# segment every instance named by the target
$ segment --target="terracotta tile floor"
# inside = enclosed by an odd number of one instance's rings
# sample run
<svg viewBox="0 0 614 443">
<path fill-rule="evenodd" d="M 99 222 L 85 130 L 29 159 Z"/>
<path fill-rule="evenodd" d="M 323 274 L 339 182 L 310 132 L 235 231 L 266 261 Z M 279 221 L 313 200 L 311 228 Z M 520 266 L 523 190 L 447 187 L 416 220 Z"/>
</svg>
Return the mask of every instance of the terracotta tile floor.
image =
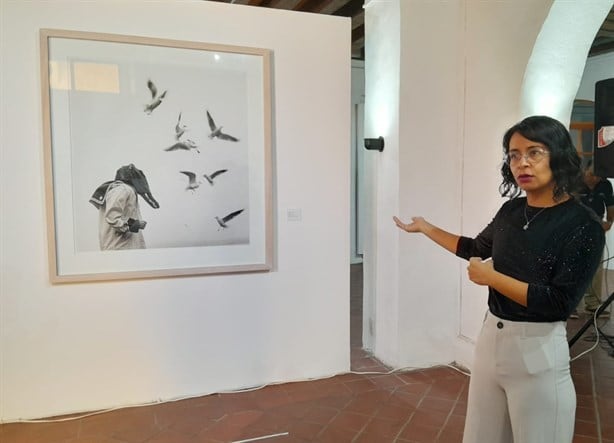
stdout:
<svg viewBox="0 0 614 443">
<path fill-rule="evenodd" d="M 0 426 L 0 442 L 5 443 L 179 443 L 256 441 L 261 442 L 327 442 L 336 443 L 439 442 L 452 443 L 461 441 L 466 405 L 468 377 L 448 367 L 438 367 L 409 372 L 381 375 L 348 374 L 315 381 L 274 385 L 255 391 L 232 394 L 218 394 L 152 406 L 122 409 L 77 420 L 53 423 L 8 423 Z M 578 395 L 575 443 L 597 442 L 614 443 L 614 358 L 608 355 L 607 348 L 600 348 L 571 364 Z M 361 265 L 352 265 L 351 274 L 352 370 L 357 371 L 388 371 L 379 362 L 361 350 L 362 270 Z M 591 345 L 585 338 L 591 337 L 592 330 L 588 330 L 572 348 L 574 356 Z M 585 322 L 584 318 L 569 321 L 570 337 Z M 605 333 L 613 334 L 614 324 L 603 321 Z"/>
</svg>

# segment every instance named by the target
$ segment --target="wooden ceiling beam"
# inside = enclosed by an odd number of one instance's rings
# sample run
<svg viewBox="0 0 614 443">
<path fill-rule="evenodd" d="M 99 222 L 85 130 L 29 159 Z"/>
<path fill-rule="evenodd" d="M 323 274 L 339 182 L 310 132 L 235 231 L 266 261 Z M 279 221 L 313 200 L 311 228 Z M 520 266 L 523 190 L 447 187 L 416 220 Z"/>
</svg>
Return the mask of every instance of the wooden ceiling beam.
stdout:
<svg viewBox="0 0 614 443">
<path fill-rule="evenodd" d="M 364 0 L 349 0 L 346 4 L 332 13 L 331 15 L 348 17 L 352 17 L 359 14 L 363 9 Z"/>
<path fill-rule="evenodd" d="M 272 6 L 272 3 L 274 3 L 274 0 L 249 0 L 247 4 L 248 5 L 253 6 L 257 6 L 268 7 Z"/>
<path fill-rule="evenodd" d="M 364 38 L 365 31 L 364 24 L 352 29 L 352 42 L 356 42 L 358 40 L 362 38 Z"/>
<path fill-rule="evenodd" d="M 588 56 L 592 56 L 610 52 L 614 51 L 614 42 L 609 43 L 597 45 L 593 45 L 589 52 Z"/>
<path fill-rule="evenodd" d="M 293 10 L 298 11 L 308 12 L 312 12 L 316 13 L 320 12 L 328 1 L 329 0 L 301 0 L 294 6 Z"/>
</svg>

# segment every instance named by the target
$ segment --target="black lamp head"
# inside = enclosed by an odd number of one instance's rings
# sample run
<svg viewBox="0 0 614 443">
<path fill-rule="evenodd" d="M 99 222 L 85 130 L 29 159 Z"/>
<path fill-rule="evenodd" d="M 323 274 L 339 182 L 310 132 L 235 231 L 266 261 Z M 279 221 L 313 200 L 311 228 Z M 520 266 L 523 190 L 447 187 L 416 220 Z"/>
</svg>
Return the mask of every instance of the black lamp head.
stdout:
<svg viewBox="0 0 614 443">
<path fill-rule="evenodd" d="M 384 138 L 381 136 L 377 138 L 365 138 L 364 141 L 364 145 L 367 150 L 376 150 L 382 152 L 384 148 Z"/>
</svg>

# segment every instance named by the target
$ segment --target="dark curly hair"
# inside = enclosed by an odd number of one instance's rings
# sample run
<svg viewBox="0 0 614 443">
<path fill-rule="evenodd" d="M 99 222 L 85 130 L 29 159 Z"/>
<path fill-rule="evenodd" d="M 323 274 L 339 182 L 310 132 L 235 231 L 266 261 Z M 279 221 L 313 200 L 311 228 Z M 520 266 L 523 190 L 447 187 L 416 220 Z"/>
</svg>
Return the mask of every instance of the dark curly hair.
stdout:
<svg viewBox="0 0 614 443">
<path fill-rule="evenodd" d="M 552 171 L 555 184 L 552 197 L 557 201 L 580 188 L 582 182 L 581 161 L 574 146 L 568 131 L 562 123 L 548 116 L 530 116 L 516 124 L 506 131 L 503 138 L 504 155 L 508 155 L 510 139 L 516 132 L 530 140 L 544 144 L 549 152 L 550 167 Z M 504 162 L 501 167 L 501 172 L 503 180 L 499 188 L 500 195 L 516 198 L 522 192 L 515 180 L 508 163 Z"/>
</svg>

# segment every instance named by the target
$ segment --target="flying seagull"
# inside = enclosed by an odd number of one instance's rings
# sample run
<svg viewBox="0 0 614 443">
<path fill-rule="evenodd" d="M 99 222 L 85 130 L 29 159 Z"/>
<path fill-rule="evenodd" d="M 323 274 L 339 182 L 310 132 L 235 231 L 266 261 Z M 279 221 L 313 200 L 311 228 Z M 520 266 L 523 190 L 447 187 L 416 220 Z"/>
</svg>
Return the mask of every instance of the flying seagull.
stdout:
<svg viewBox="0 0 614 443">
<path fill-rule="evenodd" d="M 152 100 L 149 104 L 145 106 L 144 110 L 148 115 L 152 113 L 155 108 L 157 108 L 165 97 L 167 91 L 165 90 L 162 94 L 158 95 L 158 90 L 154 83 L 148 79 L 147 86 L 150 91 L 152 96 Z"/>
<path fill-rule="evenodd" d="M 181 124 L 181 118 L 182 114 L 180 111 L 177 122 L 175 126 L 175 139 L 178 141 L 185 132 L 187 128 L 187 126 Z"/>
<path fill-rule="evenodd" d="M 222 126 L 217 127 L 215 123 L 208 110 L 206 112 L 209 125 L 211 132 L 209 135 L 209 139 L 218 138 L 222 140 L 226 140 L 236 142 L 240 140 L 230 135 L 226 134 L 222 132 Z"/>
<path fill-rule="evenodd" d="M 217 222 L 220 226 L 223 229 L 228 227 L 226 223 L 244 211 L 244 209 L 240 209 L 229 214 L 220 219 L 220 218 L 216 216 L 215 218 Z"/>
<path fill-rule="evenodd" d="M 190 139 L 186 139 L 185 141 L 179 141 L 169 147 L 164 149 L 164 151 L 169 151 L 184 150 L 188 151 L 192 149 L 196 150 L 199 154 L 200 152 L 195 142 Z"/>
<path fill-rule="evenodd" d="M 204 178 L 208 181 L 210 185 L 214 185 L 213 180 L 213 179 L 219 175 L 224 173 L 227 172 L 227 169 L 220 169 L 222 170 L 218 170 L 209 175 L 203 174 Z"/>
<path fill-rule="evenodd" d="M 188 171 L 180 171 L 180 173 L 185 174 L 188 178 L 189 180 L 188 185 L 185 190 L 191 190 L 193 191 L 200 186 L 200 182 L 196 180 L 196 174 L 192 172 Z"/>
</svg>

